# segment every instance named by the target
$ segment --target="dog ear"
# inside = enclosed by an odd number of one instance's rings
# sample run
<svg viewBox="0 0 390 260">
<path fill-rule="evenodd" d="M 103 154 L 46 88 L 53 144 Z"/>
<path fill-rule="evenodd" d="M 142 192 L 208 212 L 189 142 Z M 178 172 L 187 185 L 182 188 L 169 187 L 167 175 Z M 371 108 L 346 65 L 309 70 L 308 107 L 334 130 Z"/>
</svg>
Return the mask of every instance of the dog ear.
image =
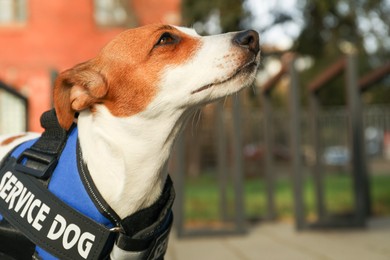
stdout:
<svg viewBox="0 0 390 260">
<path fill-rule="evenodd" d="M 55 83 L 54 92 L 54 105 L 59 123 L 63 128 L 68 130 L 72 124 L 74 119 L 75 113 L 91 107 L 98 102 L 101 102 L 107 93 L 108 86 L 105 77 L 97 71 L 92 69 L 88 63 L 82 63 L 60 74 Z"/>
</svg>

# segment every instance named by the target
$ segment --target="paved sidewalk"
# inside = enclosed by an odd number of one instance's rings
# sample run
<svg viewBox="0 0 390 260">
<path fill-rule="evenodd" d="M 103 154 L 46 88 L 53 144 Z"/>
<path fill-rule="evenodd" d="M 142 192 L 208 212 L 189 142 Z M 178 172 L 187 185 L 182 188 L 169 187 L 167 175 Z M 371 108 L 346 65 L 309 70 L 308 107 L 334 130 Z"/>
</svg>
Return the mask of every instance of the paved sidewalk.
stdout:
<svg viewBox="0 0 390 260">
<path fill-rule="evenodd" d="M 375 219 L 370 221 L 366 229 L 358 230 L 308 231 L 296 232 L 292 224 L 286 223 L 264 223 L 253 227 L 248 234 L 240 236 L 189 238 L 178 239 L 175 234 L 171 235 L 166 260 L 220 260 L 257 260 L 261 259 L 272 260 L 302 260 L 306 259 L 311 260 L 321 259 L 360 260 L 390 260 L 390 219 Z"/>
</svg>

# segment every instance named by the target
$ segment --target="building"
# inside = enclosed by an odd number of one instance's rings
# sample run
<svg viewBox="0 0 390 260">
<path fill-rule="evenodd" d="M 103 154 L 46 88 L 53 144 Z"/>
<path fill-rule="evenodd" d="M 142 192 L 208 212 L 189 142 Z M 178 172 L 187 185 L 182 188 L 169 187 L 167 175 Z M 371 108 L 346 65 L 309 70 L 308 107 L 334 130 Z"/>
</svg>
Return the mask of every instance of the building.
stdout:
<svg viewBox="0 0 390 260">
<path fill-rule="evenodd" d="M 51 98 L 52 94 L 53 81 L 57 73 L 95 56 L 102 47 L 117 34 L 127 28 L 133 27 L 150 23 L 161 23 L 180 24 L 180 0 L 89 0 L 85 1 L 71 0 L 41 1 L 37 0 L 0 0 L 0 83 L 0 134 L 14 129 L 18 130 L 25 125 L 24 113 L 20 106 L 24 106 L 23 102 L 18 105 L 15 100 L 11 100 L 9 90 L 15 91 L 28 99 L 28 131 L 42 131 L 39 121 L 41 113 L 51 108 L 52 104 Z M 8 92 L 1 88 L 2 84 L 8 86 Z"/>
</svg>

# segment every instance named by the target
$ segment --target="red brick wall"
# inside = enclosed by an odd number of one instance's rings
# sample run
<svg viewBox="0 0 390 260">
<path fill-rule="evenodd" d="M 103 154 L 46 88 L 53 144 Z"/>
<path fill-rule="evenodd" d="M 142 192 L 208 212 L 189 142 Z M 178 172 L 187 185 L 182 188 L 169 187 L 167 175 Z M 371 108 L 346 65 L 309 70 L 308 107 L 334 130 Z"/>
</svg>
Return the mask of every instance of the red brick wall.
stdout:
<svg viewBox="0 0 390 260">
<path fill-rule="evenodd" d="M 107 42 L 124 29 L 120 28 L 99 28 L 95 23 L 93 16 L 93 1 L 67 0 L 44 1 L 36 0 L 28 0 L 27 20 L 24 25 L 0 26 L 0 80 L 17 88 L 20 92 L 28 97 L 30 118 L 29 131 L 41 131 L 39 120 L 40 114 L 51 107 L 51 89 L 50 70 L 54 69 L 60 71 L 93 57 Z M 144 24 L 158 22 L 179 23 L 180 0 L 134 0 L 132 5 L 139 24 Z"/>
</svg>

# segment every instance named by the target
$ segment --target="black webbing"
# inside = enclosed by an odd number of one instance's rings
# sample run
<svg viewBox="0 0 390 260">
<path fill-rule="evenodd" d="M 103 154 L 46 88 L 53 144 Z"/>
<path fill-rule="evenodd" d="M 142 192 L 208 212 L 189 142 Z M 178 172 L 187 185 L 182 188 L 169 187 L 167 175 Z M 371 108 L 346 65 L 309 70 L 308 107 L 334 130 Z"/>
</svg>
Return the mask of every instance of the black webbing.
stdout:
<svg viewBox="0 0 390 260">
<path fill-rule="evenodd" d="M 39 139 L 29 148 L 22 153 L 17 160 L 17 170 L 45 180 L 49 178 L 57 165 L 58 160 L 65 145 L 68 132 L 60 126 L 57 119 L 56 114 L 54 109 L 51 110 L 47 111 L 41 116 L 41 125 L 45 130 Z"/>
<path fill-rule="evenodd" d="M 58 155 L 62 150 L 65 142 L 67 138 L 67 131 L 60 126 L 54 109 L 52 109 L 42 114 L 40 121 L 42 126 L 45 130 L 40 139 L 32 146 L 34 150 L 40 152 L 54 155 Z"/>
<path fill-rule="evenodd" d="M 149 207 L 141 210 L 123 219 L 121 225 L 125 232 L 119 234 L 116 242 L 118 247 L 126 251 L 142 251 L 149 247 L 151 243 L 163 233 L 171 228 L 172 220 L 172 214 L 171 209 L 175 197 L 175 193 L 170 175 L 168 175 L 163 191 L 159 199 Z"/>
</svg>

